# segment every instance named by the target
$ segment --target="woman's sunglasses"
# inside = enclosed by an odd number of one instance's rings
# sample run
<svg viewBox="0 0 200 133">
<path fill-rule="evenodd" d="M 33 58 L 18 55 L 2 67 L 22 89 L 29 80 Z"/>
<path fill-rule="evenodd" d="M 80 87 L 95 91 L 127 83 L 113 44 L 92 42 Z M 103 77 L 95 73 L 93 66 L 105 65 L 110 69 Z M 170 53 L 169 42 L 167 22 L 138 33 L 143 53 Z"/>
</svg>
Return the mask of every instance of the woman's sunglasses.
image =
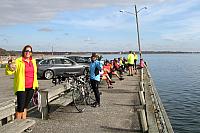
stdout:
<svg viewBox="0 0 200 133">
<path fill-rule="evenodd" d="M 31 52 L 33 51 L 27 50 L 24 51 L 27 52 Z"/>
</svg>

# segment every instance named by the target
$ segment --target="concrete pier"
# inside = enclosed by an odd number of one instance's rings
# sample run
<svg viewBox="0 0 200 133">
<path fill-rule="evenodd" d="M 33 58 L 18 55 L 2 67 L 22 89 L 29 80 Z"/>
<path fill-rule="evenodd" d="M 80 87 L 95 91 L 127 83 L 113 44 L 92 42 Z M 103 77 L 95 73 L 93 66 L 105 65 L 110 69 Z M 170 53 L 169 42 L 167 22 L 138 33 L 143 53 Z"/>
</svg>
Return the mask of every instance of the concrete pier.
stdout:
<svg viewBox="0 0 200 133">
<path fill-rule="evenodd" d="M 158 122 L 159 122 L 155 117 L 155 112 L 152 107 L 154 106 L 152 102 L 152 96 L 155 92 L 157 97 L 157 92 L 152 91 L 152 86 L 150 92 L 149 87 L 149 83 L 153 84 L 148 73 L 147 68 L 143 71 L 138 71 L 137 75 L 129 76 L 124 75 L 125 80 L 121 81 L 115 77 L 113 79 L 117 82 L 112 84 L 114 88 L 108 89 L 104 80 L 101 84 L 99 89 L 102 93 L 101 98 L 101 106 L 95 108 L 87 106 L 83 113 L 78 113 L 75 107 L 71 104 L 67 106 L 50 106 L 49 120 L 42 120 L 39 111 L 32 111 L 28 114 L 30 118 L 36 120 L 36 123 L 33 128 L 33 133 L 41 133 L 45 132 L 56 133 L 92 133 L 117 132 L 121 133 L 126 132 L 132 132 L 136 133 L 145 132 L 152 132 L 156 131 L 157 133 L 161 132 L 161 130 L 169 133 L 173 132 L 171 125 L 164 110 L 163 105 L 161 108 L 165 114 L 163 119 L 167 118 L 168 127 L 166 125 L 165 128 L 170 127 L 170 130 L 158 129 L 160 128 Z M 4 76 L 4 70 L 0 68 L 0 102 L 10 99 L 15 98 L 12 88 L 13 86 L 13 80 L 12 76 Z M 40 89 L 51 88 L 54 86 L 49 80 L 39 80 Z M 162 104 L 160 100 L 158 105 L 156 104 L 155 106 Z"/>
</svg>

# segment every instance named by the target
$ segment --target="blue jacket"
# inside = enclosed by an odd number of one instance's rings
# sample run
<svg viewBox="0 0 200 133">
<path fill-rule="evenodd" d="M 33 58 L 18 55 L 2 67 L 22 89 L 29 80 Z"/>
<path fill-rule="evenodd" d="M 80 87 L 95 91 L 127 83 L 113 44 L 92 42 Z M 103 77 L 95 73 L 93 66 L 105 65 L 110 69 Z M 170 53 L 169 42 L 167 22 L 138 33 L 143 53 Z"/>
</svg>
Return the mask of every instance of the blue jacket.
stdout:
<svg viewBox="0 0 200 133">
<path fill-rule="evenodd" d="M 98 81 L 100 81 L 100 75 L 99 73 L 96 77 L 95 74 L 95 70 L 96 66 L 100 71 L 102 68 L 102 63 L 101 65 L 100 61 L 96 61 L 98 60 L 95 61 L 90 63 L 90 79 Z"/>
</svg>

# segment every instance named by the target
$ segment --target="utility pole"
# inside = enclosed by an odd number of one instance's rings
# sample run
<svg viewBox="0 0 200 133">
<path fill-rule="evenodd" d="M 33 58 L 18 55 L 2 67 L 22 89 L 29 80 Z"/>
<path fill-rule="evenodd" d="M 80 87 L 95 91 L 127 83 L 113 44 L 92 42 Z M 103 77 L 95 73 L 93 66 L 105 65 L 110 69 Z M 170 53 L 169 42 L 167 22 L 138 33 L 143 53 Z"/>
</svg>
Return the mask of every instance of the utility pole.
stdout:
<svg viewBox="0 0 200 133">
<path fill-rule="evenodd" d="M 53 44 L 52 46 L 52 56 L 54 51 L 53 48 Z"/>
<path fill-rule="evenodd" d="M 138 17 L 137 13 L 140 11 L 137 11 L 137 8 L 135 4 L 135 10 L 136 22 L 137 36 L 137 40 L 139 49 L 140 59 L 142 58 L 142 54 L 141 50 L 140 39 L 139 30 Z"/>
</svg>

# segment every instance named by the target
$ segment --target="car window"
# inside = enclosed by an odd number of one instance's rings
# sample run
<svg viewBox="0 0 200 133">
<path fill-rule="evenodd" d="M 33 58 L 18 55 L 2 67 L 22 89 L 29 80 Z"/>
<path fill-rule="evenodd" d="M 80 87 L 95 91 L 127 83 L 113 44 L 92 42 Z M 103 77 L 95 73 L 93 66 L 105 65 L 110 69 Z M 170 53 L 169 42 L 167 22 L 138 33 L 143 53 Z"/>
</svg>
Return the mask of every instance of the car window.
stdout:
<svg viewBox="0 0 200 133">
<path fill-rule="evenodd" d="M 73 56 L 67 58 L 69 58 L 70 59 L 74 61 L 75 61 L 75 57 L 71 57 Z"/>
<path fill-rule="evenodd" d="M 49 64 L 49 60 L 44 60 L 39 63 L 41 64 L 45 64 L 43 65 Z"/>
<path fill-rule="evenodd" d="M 87 62 L 91 62 L 91 58 L 89 57 L 83 57 Z"/>
<path fill-rule="evenodd" d="M 69 60 L 65 59 L 61 59 L 62 63 L 62 64 L 71 65 L 72 65 L 72 62 Z"/>
<path fill-rule="evenodd" d="M 36 59 L 36 64 L 37 64 L 43 59 Z"/>
<path fill-rule="evenodd" d="M 62 63 L 61 59 L 53 59 L 53 63 L 56 64 L 62 64 Z"/>
<path fill-rule="evenodd" d="M 85 59 L 81 57 L 77 57 L 76 60 L 78 63 L 83 63 L 87 61 Z"/>
</svg>

